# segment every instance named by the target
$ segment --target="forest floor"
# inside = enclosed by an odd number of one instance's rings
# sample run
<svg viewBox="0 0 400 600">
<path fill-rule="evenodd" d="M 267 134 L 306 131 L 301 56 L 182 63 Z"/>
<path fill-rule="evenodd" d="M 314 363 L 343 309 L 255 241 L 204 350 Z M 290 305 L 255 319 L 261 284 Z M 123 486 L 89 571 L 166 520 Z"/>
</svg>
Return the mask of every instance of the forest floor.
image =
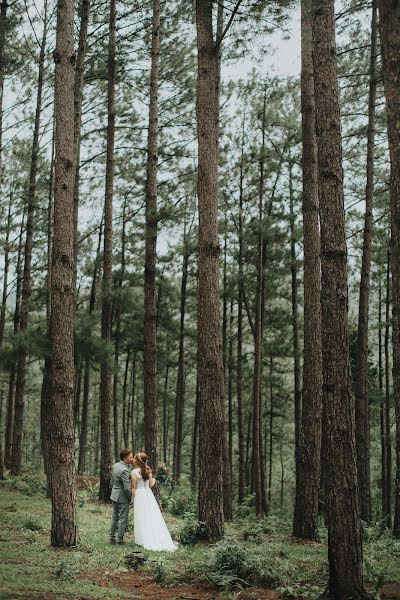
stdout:
<svg viewBox="0 0 400 600">
<path fill-rule="evenodd" d="M 147 552 L 147 560 L 139 570 L 129 570 L 125 560 L 125 555 L 140 548 L 134 545 L 131 527 L 126 536 L 125 547 L 110 546 L 107 542 L 111 508 L 95 500 L 95 479 L 78 479 L 79 497 L 78 513 L 81 544 L 76 550 L 53 549 L 49 544 L 50 534 L 51 503 L 45 496 L 45 479 L 28 474 L 19 478 L 7 479 L 0 485 L 0 600 L 69 600 L 121 599 L 132 600 L 203 600 L 223 599 L 246 600 L 280 600 L 284 598 L 314 599 L 323 591 L 327 578 L 326 543 L 303 543 L 290 537 L 289 521 L 282 516 L 269 517 L 261 523 L 248 518 L 236 519 L 234 524 L 228 525 L 225 540 L 211 547 L 201 543 L 194 545 L 181 545 L 175 554 Z M 364 548 L 366 580 L 371 593 L 375 593 L 387 584 L 392 583 L 380 597 L 388 600 L 400 599 L 400 586 L 393 586 L 393 582 L 400 581 L 400 541 L 372 528 L 366 532 Z M 175 539 L 184 531 L 189 532 L 187 519 L 166 514 L 166 521 Z"/>
</svg>

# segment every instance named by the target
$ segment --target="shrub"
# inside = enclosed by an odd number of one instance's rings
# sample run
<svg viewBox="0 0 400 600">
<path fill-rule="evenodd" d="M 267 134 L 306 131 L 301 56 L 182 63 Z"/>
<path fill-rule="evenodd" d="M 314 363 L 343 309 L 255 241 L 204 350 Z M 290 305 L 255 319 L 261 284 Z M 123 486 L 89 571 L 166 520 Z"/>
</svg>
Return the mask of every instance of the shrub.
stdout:
<svg viewBox="0 0 400 600">
<path fill-rule="evenodd" d="M 246 561 L 246 554 L 243 548 L 237 544 L 233 543 L 221 542 L 216 547 L 214 556 L 211 565 L 211 570 L 228 572 L 239 577 L 245 577 L 249 570 L 249 566 Z"/>
<path fill-rule="evenodd" d="M 181 530 L 179 534 L 179 540 L 182 545 L 192 545 L 196 544 L 200 541 L 206 539 L 206 528 L 204 523 L 197 520 L 196 516 L 192 513 L 186 513 L 184 516 L 185 522 L 184 526 Z"/>
<path fill-rule="evenodd" d="M 165 580 L 165 579 L 168 574 L 168 568 L 164 557 L 158 557 L 154 562 L 154 576 L 156 583 L 160 583 Z"/>
<path fill-rule="evenodd" d="M 182 480 L 172 491 L 168 491 L 169 488 L 161 486 L 161 496 L 163 507 L 174 516 L 182 516 L 186 513 L 196 513 L 197 505 L 195 496 L 189 482 L 183 478 Z"/>
<path fill-rule="evenodd" d="M 38 475 L 27 474 L 22 476 L 14 477 L 9 477 L 4 481 L 4 485 L 12 489 L 29 496 L 38 495 L 46 495 L 47 491 L 47 481 L 45 477 Z"/>
<path fill-rule="evenodd" d="M 35 519 L 31 518 L 28 518 L 23 525 L 22 529 L 27 529 L 32 532 L 43 531 L 43 527 L 40 522 Z"/>
</svg>

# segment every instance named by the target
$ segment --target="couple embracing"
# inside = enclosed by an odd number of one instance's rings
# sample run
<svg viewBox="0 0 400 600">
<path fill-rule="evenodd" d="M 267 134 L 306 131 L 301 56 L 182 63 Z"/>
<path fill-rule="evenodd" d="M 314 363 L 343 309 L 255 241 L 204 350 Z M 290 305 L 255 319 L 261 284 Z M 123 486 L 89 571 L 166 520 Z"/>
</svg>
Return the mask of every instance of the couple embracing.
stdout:
<svg viewBox="0 0 400 600">
<path fill-rule="evenodd" d="M 134 527 L 135 543 L 140 545 L 149 550 L 155 550 L 176 551 L 176 546 L 172 540 L 161 513 L 160 509 L 151 489 L 156 483 L 149 465 L 147 456 L 144 452 L 140 452 L 133 456 L 131 450 L 125 449 L 120 452 L 120 461 L 114 464 L 111 479 L 112 487 L 111 498 L 113 511 L 110 534 L 110 544 L 124 544 L 123 538 L 128 524 L 129 507 L 133 504 L 134 512 Z M 131 464 L 135 467 L 132 471 L 128 470 Z"/>
</svg>

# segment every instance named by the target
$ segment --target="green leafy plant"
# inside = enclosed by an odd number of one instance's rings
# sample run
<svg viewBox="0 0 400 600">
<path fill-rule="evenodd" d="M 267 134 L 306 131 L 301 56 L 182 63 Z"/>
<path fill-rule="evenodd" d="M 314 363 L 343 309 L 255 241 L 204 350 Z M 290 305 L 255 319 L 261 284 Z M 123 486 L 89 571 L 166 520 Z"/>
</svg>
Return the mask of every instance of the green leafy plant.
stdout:
<svg viewBox="0 0 400 600">
<path fill-rule="evenodd" d="M 193 513 L 186 513 L 184 519 L 185 517 L 185 525 L 181 530 L 179 534 L 179 540 L 182 545 L 193 545 L 198 543 L 206 538 L 206 528 L 204 523 L 198 521 Z"/>
</svg>

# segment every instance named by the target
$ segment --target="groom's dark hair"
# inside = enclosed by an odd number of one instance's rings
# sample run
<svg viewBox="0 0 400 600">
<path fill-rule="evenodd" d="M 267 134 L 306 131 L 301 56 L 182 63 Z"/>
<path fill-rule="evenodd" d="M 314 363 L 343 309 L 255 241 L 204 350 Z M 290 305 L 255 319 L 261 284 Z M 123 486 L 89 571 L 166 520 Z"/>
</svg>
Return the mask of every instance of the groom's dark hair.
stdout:
<svg viewBox="0 0 400 600">
<path fill-rule="evenodd" d="M 121 461 L 122 461 L 133 452 L 129 449 L 122 449 L 119 454 Z"/>
</svg>

